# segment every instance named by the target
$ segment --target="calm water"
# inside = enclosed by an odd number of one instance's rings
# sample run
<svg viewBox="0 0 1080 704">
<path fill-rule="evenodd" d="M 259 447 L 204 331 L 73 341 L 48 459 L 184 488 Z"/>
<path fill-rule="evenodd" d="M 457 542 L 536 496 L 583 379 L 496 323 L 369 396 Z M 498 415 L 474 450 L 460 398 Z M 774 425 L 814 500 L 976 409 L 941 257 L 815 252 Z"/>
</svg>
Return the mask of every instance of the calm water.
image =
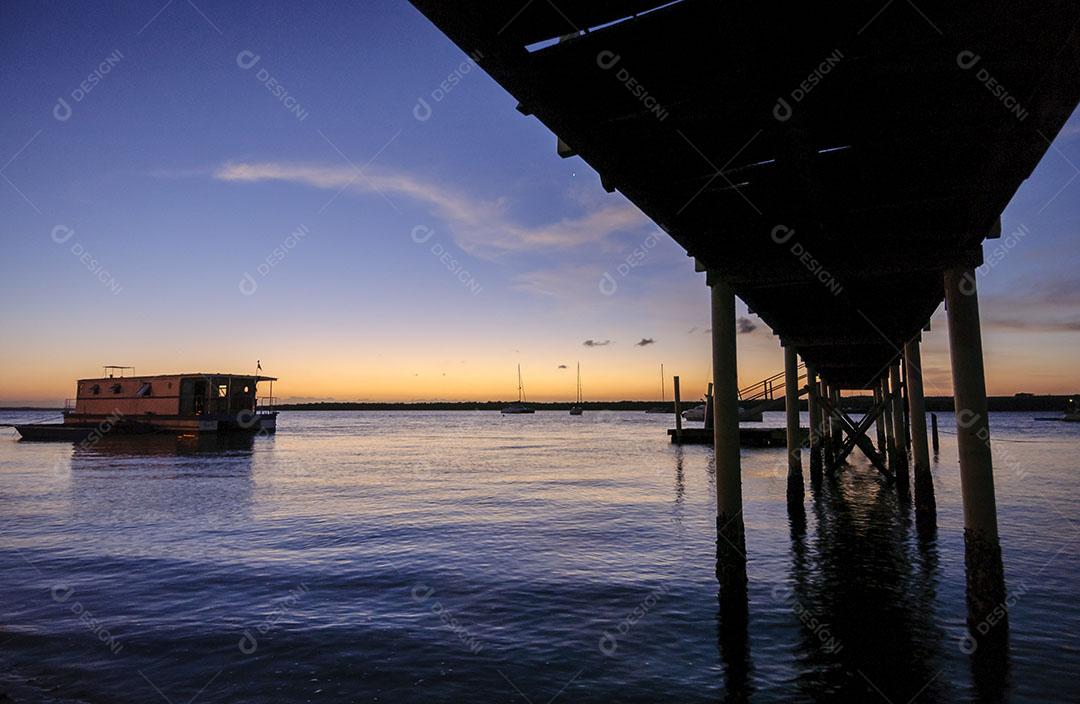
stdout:
<svg viewBox="0 0 1080 704">
<path fill-rule="evenodd" d="M 1014 597 L 1008 660 L 988 664 L 963 652 L 964 579 L 958 472 L 953 435 L 944 435 L 935 473 L 939 530 L 935 538 L 919 539 L 910 510 L 864 463 L 855 464 L 806 500 L 805 525 L 790 521 L 785 503 L 784 450 L 743 450 L 749 581 L 749 626 L 743 634 L 718 626 L 713 471 L 708 447 L 672 448 L 662 430 L 670 419 L 638 413 L 537 414 L 454 413 L 285 413 L 275 437 L 208 446 L 170 439 L 108 440 L 78 451 L 70 444 L 16 442 L 13 430 L 0 428 L 0 689 L 17 700 L 111 702 L 378 702 L 714 701 L 743 694 L 751 701 L 815 701 L 838 696 L 870 702 L 953 701 L 983 697 L 1017 701 L 1080 700 L 1079 554 L 1080 425 L 1033 422 L 1034 414 L 999 414 L 992 417 L 1007 584 Z M 952 430 L 952 416 L 941 414 L 942 429 Z"/>
</svg>

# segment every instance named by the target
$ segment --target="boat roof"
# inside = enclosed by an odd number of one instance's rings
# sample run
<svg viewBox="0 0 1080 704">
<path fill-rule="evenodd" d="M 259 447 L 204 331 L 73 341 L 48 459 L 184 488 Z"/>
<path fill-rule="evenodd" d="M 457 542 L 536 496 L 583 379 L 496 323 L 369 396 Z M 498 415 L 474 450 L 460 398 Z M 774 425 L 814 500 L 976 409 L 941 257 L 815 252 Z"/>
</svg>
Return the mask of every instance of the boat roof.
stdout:
<svg viewBox="0 0 1080 704">
<path fill-rule="evenodd" d="M 119 376 L 107 377 L 91 377 L 78 379 L 79 382 L 88 381 L 112 381 L 134 379 L 154 379 L 166 377 L 223 377 L 253 379 L 260 381 L 277 381 L 276 377 L 265 376 L 261 375 L 214 372 L 189 372 L 187 373 L 168 373 L 145 375 Z"/>
</svg>

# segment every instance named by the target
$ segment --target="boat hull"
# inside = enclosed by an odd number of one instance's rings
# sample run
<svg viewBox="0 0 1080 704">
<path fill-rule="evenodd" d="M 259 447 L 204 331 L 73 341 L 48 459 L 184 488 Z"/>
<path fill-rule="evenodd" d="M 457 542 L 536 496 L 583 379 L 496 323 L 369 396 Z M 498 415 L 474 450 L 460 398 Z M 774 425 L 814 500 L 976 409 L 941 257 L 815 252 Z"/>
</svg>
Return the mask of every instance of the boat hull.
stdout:
<svg viewBox="0 0 1080 704">
<path fill-rule="evenodd" d="M 262 434 L 275 433 L 277 412 L 239 416 L 212 417 L 202 416 L 155 416 L 151 419 L 135 421 L 129 419 L 85 414 L 66 414 L 63 424 L 26 424 L 14 426 L 23 440 L 34 441 L 83 442 L 96 436 L 115 435 L 143 435 L 177 433 L 204 435 L 233 433 Z"/>
</svg>

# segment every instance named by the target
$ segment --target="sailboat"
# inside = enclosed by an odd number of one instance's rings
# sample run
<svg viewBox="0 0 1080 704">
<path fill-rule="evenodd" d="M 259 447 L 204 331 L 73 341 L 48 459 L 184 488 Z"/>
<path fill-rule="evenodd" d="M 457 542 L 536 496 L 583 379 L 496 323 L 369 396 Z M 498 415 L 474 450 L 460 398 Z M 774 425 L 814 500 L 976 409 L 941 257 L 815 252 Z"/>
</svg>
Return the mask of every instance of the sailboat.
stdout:
<svg viewBox="0 0 1080 704">
<path fill-rule="evenodd" d="M 573 416 L 579 416 L 583 414 L 582 401 L 582 391 L 580 373 L 580 362 L 577 365 L 577 376 L 576 399 L 575 405 L 569 410 L 569 414 Z"/>
<path fill-rule="evenodd" d="M 661 405 L 663 406 L 649 408 L 644 412 L 650 414 L 665 414 L 673 412 L 672 408 L 665 407 L 667 405 Z M 666 400 L 665 392 L 664 371 L 664 367 L 661 362 L 660 369 L 661 391 L 661 403 L 665 404 Z"/>
<path fill-rule="evenodd" d="M 535 412 L 533 409 L 524 405 L 525 400 L 521 372 L 519 363 L 517 370 L 518 372 L 518 387 L 519 397 L 517 403 L 512 403 L 500 410 L 502 414 L 531 414 Z"/>
</svg>

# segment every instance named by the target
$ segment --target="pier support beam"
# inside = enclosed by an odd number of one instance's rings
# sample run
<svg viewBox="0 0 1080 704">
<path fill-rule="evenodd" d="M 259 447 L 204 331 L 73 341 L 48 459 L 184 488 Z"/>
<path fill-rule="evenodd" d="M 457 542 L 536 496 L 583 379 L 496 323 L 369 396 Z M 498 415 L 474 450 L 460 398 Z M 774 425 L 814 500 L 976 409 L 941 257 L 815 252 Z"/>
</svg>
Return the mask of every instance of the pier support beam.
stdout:
<svg viewBox="0 0 1080 704">
<path fill-rule="evenodd" d="M 1000 615 L 1006 608 L 1002 559 L 998 532 L 979 313 L 975 274 L 972 268 L 946 270 L 944 278 L 957 431 L 957 439 L 964 518 L 965 557 L 967 588 L 968 626 L 973 638 L 998 643 L 1004 642 L 1008 632 L 1007 615 Z"/>
<path fill-rule="evenodd" d="M 888 464 L 890 470 L 895 470 L 896 463 L 895 454 L 895 444 L 893 434 L 894 428 L 893 421 L 891 391 L 889 385 L 889 376 L 887 371 L 880 380 L 880 390 L 884 404 L 881 419 L 884 430 L 884 441 L 883 452 L 887 458 Z"/>
<path fill-rule="evenodd" d="M 810 477 L 812 484 L 820 481 L 822 472 L 822 441 L 821 412 L 818 402 L 818 392 L 819 384 L 815 367 L 807 363 L 806 367 L 807 375 L 809 430 Z"/>
<path fill-rule="evenodd" d="M 742 510 L 736 336 L 735 297 L 732 288 L 716 274 L 710 271 L 712 331 L 715 475 L 717 496 L 717 575 L 722 589 L 745 589 L 746 579 L 745 533 Z"/>
<path fill-rule="evenodd" d="M 906 447 L 906 435 L 903 406 L 901 391 L 901 380 L 899 363 L 894 363 L 889 370 L 890 384 L 892 391 L 891 402 L 891 417 L 893 425 L 892 438 L 894 442 L 894 453 L 895 465 L 892 470 L 899 489 L 906 490 L 910 485 Z"/>
<path fill-rule="evenodd" d="M 796 349 L 791 344 L 784 344 L 785 372 L 785 393 L 786 437 L 788 456 L 787 481 L 787 498 L 789 502 L 802 502 L 804 495 L 804 488 L 801 459 L 800 423 L 798 375 L 798 361 Z"/>
<path fill-rule="evenodd" d="M 907 396 L 908 400 L 912 445 L 912 454 L 914 477 L 914 487 L 916 511 L 928 518 L 936 514 L 936 504 L 933 480 L 930 469 L 930 460 L 926 422 L 926 413 L 921 358 L 920 341 L 918 337 L 905 344 L 904 353 L 908 392 Z"/>
<path fill-rule="evenodd" d="M 875 423 L 877 438 L 877 450 L 883 456 L 887 456 L 887 448 L 885 436 L 884 413 L 878 417 Z M 883 392 L 879 381 L 873 390 L 874 405 L 877 405 L 883 402 Z"/>
<path fill-rule="evenodd" d="M 843 442 L 843 436 L 840 422 L 835 415 L 829 415 L 830 433 L 830 463 L 834 471 L 839 463 L 837 459 L 841 451 L 841 446 Z M 834 385 L 830 387 L 830 399 L 833 408 L 839 409 L 841 402 L 841 393 L 840 388 Z"/>
</svg>

